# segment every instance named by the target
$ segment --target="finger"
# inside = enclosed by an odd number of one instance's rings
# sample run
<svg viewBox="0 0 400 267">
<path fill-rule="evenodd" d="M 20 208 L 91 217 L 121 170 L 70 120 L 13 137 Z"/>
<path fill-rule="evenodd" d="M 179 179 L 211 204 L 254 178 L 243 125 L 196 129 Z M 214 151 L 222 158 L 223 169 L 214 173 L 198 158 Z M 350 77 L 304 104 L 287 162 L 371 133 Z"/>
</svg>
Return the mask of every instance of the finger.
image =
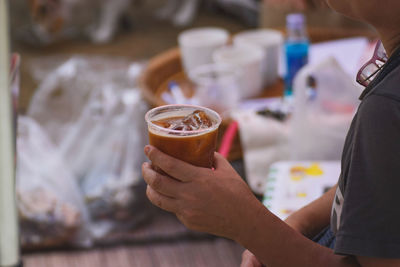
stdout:
<svg viewBox="0 0 400 267">
<path fill-rule="evenodd" d="M 180 192 L 180 188 L 181 182 L 177 181 L 177 180 L 167 176 L 161 174 L 157 172 L 153 169 L 152 168 L 150 163 L 145 162 L 142 166 L 142 171 L 143 177 L 146 183 L 151 186 L 151 188 L 160 193 L 166 196 L 174 198 L 177 196 L 178 192 Z"/>
<path fill-rule="evenodd" d="M 254 254 L 249 251 L 250 250 L 245 250 L 242 255 L 242 261 L 240 267 L 261 267 L 263 266 L 254 255 Z"/>
<path fill-rule="evenodd" d="M 242 259 L 248 258 L 248 257 L 253 255 L 247 248 L 242 254 Z"/>
<path fill-rule="evenodd" d="M 249 258 L 246 258 L 242 259 L 240 267 L 254 267 L 251 261 L 252 260 L 247 259 Z"/>
<path fill-rule="evenodd" d="M 183 182 L 188 182 L 193 180 L 200 170 L 205 168 L 200 168 L 172 157 L 162 152 L 153 146 L 147 145 L 145 148 L 145 153 L 150 160 L 151 160 L 153 164 L 161 169 L 170 176 L 175 178 Z"/>
<path fill-rule="evenodd" d="M 242 254 L 242 258 L 240 267 L 251 267 L 248 254 L 248 250 L 245 250 Z"/>
<path fill-rule="evenodd" d="M 175 213 L 177 209 L 177 201 L 174 199 L 166 196 L 159 193 L 153 189 L 148 185 L 146 190 L 146 194 L 151 203 L 160 208 L 167 211 Z"/>
<path fill-rule="evenodd" d="M 232 168 L 228 160 L 219 153 L 217 152 L 215 152 L 214 155 L 214 164 L 215 170 L 224 170 L 230 168 Z"/>
<path fill-rule="evenodd" d="M 247 257 L 246 258 L 242 258 L 241 264 L 240 267 L 255 267 L 253 263 L 252 264 L 252 260 Z"/>
</svg>

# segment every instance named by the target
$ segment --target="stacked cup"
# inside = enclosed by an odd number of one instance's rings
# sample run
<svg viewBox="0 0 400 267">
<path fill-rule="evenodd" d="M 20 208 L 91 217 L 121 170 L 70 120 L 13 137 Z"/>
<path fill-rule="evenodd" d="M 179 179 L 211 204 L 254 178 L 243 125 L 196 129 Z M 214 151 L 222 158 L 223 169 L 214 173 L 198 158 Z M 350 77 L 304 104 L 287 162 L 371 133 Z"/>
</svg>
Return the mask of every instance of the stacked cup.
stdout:
<svg viewBox="0 0 400 267">
<path fill-rule="evenodd" d="M 278 78 L 278 74 L 279 56 L 281 52 L 281 48 L 283 44 L 284 39 L 282 33 L 278 31 L 269 29 L 262 29 L 258 30 L 245 31 L 234 36 L 233 43 L 238 46 L 249 45 L 255 45 L 262 49 L 264 54 L 261 64 L 262 85 L 264 88 L 268 86 L 272 85 L 276 82 Z"/>
<path fill-rule="evenodd" d="M 210 106 L 217 110 L 229 110 L 235 107 L 238 102 L 242 99 L 250 98 L 258 96 L 262 93 L 263 89 L 275 83 L 278 78 L 278 71 L 279 55 L 283 41 L 283 35 L 278 31 L 265 29 L 245 31 L 233 36 L 233 45 L 228 45 L 229 39 L 229 34 L 226 30 L 219 28 L 198 28 L 185 31 L 180 34 L 178 40 L 181 52 L 183 66 L 186 73 L 196 86 L 196 92 L 197 104 L 201 105 Z"/>
<path fill-rule="evenodd" d="M 229 39 L 229 34 L 226 30 L 219 28 L 210 27 L 208 28 L 198 28 L 187 30 L 183 32 L 179 35 L 178 40 L 182 58 L 183 67 L 187 75 L 188 74 L 197 67 L 203 65 L 212 63 L 212 57 L 214 52 L 219 48 L 224 46 L 228 43 Z"/>
</svg>

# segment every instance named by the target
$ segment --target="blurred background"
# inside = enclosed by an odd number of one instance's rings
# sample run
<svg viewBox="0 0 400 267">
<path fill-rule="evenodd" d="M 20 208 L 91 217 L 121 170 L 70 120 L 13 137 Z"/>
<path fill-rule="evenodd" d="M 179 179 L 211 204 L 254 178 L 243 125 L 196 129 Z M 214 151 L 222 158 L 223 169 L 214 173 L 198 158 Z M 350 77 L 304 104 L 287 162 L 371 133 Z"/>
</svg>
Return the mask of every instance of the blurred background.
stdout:
<svg viewBox="0 0 400 267">
<path fill-rule="evenodd" d="M 144 115 L 151 108 L 165 104 L 184 103 L 203 105 L 217 110 L 224 119 L 220 128 L 217 149 L 227 157 L 255 194 L 269 209 L 283 219 L 296 209 L 316 198 L 336 182 L 340 169 L 340 155 L 347 129 L 358 104 L 358 97 L 363 89 L 355 83 L 355 76 L 362 63 L 372 55 L 377 36 L 367 25 L 352 21 L 312 1 L 296 1 L 283 5 L 276 1 L 244 0 L 84 0 L 9 0 L 11 48 L 15 65 L 11 72 L 18 107 L 16 187 L 23 263 L 26 267 L 91 266 L 239 266 L 244 248 L 232 241 L 186 229 L 175 217 L 151 205 L 146 198 L 140 167 L 145 158 L 142 151 L 148 137 Z"/>
</svg>

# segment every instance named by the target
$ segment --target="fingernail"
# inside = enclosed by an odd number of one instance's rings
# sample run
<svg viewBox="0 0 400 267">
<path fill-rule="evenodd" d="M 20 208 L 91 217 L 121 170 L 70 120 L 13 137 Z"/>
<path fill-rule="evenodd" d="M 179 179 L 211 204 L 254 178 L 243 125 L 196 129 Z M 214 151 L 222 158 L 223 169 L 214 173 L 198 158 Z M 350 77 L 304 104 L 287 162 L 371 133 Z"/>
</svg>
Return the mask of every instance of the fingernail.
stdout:
<svg viewBox="0 0 400 267">
<path fill-rule="evenodd" d="M 146 145 L 144 149 L 145 154 L 148 155 L 148 154 L 150 150 L 150 146 Z"/>
</svg>

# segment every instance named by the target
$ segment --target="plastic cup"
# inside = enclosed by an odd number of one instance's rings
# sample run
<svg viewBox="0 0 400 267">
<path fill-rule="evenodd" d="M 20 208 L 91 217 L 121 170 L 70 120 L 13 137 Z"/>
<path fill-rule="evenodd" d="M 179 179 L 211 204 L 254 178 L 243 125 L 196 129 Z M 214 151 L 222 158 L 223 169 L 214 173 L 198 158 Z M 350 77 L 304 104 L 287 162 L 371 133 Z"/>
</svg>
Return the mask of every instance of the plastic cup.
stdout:
<svg viewBox="0 0 400 267">
<path fill-rule="evenodd" d="M 214 63 L 214 64 L 203 65 L 196 68 L 188 74 L 195 87 L 195 93 L 194 97 L 197 104 L 211 108 L 217 111 L 223 117 L 228 116 L 229 112 L 237 106 L 240 100 L 240 95 L 241 91 L 240 84 L 240 71 L 235 67 L 231 65 Z"/>
<path fill-rule="evenodd" d="M 262 85 L 262 64 L 264 56 L 264 52 L 259 46 L 253 45 L 244 44 L 239 46 L 235 45 L 222 47 L 216 50 L 213 54 L 213 58 L 215 63 L 222 64 L 226 64 L 236 66 L 241 72 L 241 90 L 240 95 L 242 99 L 254 97 L 258 96 L 263 90 Z"/>
<path fill-rule="evenodd" d="M 165 105 L 153 109 L 147 112 L 145 119 L 148 125 L 149 137 L 149 143 L 157 148 L 161 151 L 171 156 L 191 164 L 199 167 L 212 168 L 213 166 L 214 153 L 216 148 L 218 129 L 221 122 L 221 118 L 218 113 L 205 107 L 189 105 Z M 197 130 L 174 130 L 165 128 L 154 123 L 156 121 L 162 120 L 170 118 L 185 117 L 197 110 L 204 111 L 212 123 L 211 127 Z"/>
</svg>

